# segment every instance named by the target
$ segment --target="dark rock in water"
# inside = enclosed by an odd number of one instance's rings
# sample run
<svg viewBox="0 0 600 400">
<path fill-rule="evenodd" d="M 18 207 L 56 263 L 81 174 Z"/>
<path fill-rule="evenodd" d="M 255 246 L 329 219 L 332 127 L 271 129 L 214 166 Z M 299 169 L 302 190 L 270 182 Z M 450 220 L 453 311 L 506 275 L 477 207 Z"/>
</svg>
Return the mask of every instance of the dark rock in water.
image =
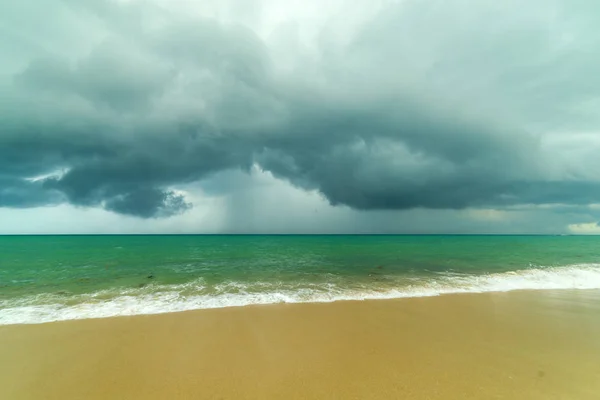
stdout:
<svg viewBox="0 0 600 400">
<path fill-rule="evenodd" d="M 153 279 L 154 277 L 154 276 L 152 273 L 146 277 L 149 279 Z"/>
</svg>

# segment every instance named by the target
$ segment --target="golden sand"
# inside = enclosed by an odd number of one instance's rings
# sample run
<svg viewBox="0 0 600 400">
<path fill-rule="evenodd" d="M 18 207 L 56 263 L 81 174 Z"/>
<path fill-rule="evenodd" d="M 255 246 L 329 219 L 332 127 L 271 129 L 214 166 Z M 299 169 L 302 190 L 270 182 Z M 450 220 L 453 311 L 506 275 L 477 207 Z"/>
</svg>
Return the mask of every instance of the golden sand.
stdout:
<svg viewBox="0 0 600 400">
<path fill-rule="evenodd" d="M 600 293 L 596 291 L 558 291 L 444 296 L 431 298 L 313 304 L 258 306 L 155 315 L 0 327 L 0 398 L 4 400 L 19 399 L 335 399 L 545 399 L 600 399 Z"/>
</svg>

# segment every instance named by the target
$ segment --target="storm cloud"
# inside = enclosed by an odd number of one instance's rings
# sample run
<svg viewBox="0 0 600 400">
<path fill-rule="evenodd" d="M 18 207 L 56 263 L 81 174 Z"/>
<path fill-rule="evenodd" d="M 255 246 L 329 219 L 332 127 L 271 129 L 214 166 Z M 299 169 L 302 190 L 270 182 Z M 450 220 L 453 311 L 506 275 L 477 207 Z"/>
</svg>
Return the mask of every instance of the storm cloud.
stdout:
<svg viewBox="0 0 600 400">
<path fill-rule="evenodd" d="M 503 208 L 525 205 L 565 204 L 578 207 L 600 202 L 600 52 L 600 6 L 596 1 L 538 0 L 527 2 L 482 0 L 326 1 L 305 5 L 290 2 L 286 17 L 280 15 L 282 5 L 274 1 L 239 1 L 185 3 L 156 1 L 60 0 L 41 2 L 28 0 L 0 6 L 0 57 L 7 61 L 0 69 L 0 207 L 29 207 L 67 203 L 145 218 L 173 216 L 194 207 L 182 187 L 197 185 L 211 191 L 228 185 L 213 178 L 226 171 L 262 170 L 305 191 L 320 193 L 330 204 L 365 210 Z"/>
</svg>

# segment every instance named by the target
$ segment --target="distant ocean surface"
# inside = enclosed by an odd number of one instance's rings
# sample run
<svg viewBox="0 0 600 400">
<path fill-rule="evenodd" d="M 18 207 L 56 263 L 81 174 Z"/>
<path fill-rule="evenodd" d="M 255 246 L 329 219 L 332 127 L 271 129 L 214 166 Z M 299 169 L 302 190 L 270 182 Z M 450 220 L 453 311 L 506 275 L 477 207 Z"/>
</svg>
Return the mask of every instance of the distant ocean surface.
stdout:
<svg viewBox="0 0 600 400">
<path fill-rule="evenodd" d="M 334 235 L 298 236 L 213 236 L 191 235 L 187 236 L 0 236 L 0 324 L 38 323 L 62 320 L 156 313 L 257 304 L 313 302 L 431 296 L 449 293 L 470 293 L 517 290 L 572 289 L 600 289 L 600 237 L 564 236 L 341 236 Z"/>
</svg>

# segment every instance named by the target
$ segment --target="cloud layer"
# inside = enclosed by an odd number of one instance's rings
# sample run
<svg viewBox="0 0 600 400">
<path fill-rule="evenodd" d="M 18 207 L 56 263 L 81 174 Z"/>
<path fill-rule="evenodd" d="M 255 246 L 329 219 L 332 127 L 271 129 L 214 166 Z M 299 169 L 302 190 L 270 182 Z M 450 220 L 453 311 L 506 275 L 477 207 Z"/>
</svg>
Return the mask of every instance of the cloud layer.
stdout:
<svg viewBox="0 0 600 400">
<path fill-rule="evenodd" d="M 189 210 L 194 204 L 181 188 L 196 184 L 215 194 L 233 190 L 222 171 L 250 171 L 255 167 L 306 191 L 320 194 L 331 204 L 362 210 L 509 208 L 524 205 L 564 204 L 584 208 L 600 199 L 600 74 L 600 6 L 594 1 L 573 0 L 493 1 L 442 0 L 290 2 L 287 8 L 275 1 L 176 2 L 99 0 L 34 2 L 29 0 L 0 6 L 0 54 L 7 62 L 0 70 L 0 207 L 31 207 L 66 203 L 140 217 L 169 217 Z"/>
</svg>

